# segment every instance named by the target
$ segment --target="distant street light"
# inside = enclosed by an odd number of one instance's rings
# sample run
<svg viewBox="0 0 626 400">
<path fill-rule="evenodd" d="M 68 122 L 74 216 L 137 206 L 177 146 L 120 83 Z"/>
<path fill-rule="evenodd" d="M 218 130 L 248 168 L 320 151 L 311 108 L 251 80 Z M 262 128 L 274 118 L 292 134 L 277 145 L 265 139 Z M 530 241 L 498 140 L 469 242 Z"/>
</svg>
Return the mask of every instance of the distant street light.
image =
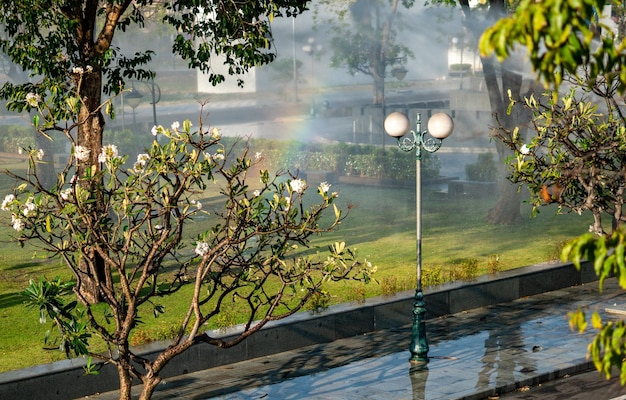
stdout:
<svg viewBox="0 0 626 400">
<path fill-rule="evenodd" d="M 298 74 L 297 69 L 296 46 L 295 22 L 295 17 L 292 17 L 292 57 L 293 79 L 294 99 L 297 103 L 299 101 L 298 96 Z"/>
<path fill-rule="evenodd" d="M 315 57 L 323 50 L 323 46 L 319 44 L 315 45 L 315 39 L 311 37 L 308 40 L 308 44 L 304 45 L 302 49 L 307 55 L 311 56 L 311 83 L 310 83 L 312 94 L 312 102 L 310 112 L 311 116 L 315 116 L 316 114 L 315 94 L 314 81 L 315 76 L 314 69 L 314 65 Z"/>
<path fill-rule="evenodd" d="M 460 89 L 463 89 L 464 66 L 463 61 L 464 39 L 464 35 L 460 37 L 461 38 L 457 37 L 456 36 L 452 37 L 452 42 L 455 47 L 457 47 L 460 51 L 460 58 L 459 62 L 460 72 Z"/>
<path fill-rule="evenodd" d="M 151 96 L 151 102 L 153 113 L 153 124 L 158 126 L 157 121 L 156 104 L 160 101 L 161 97 L 161 90 L 159 85 L 154 82 L 154 79 L 149 82 L 137 81 L 132 82 L 132 86 L 129 93 L 124 95 L 123 99 L 133 110 L 133 125 L 137 124 L 136 123 L 135 116 L 135 110 L 139 105 L 144 97 L 142 93 L 135 88 L 135 83 L 143 83 L 147 87 L 150 92 Z"/>
<path fill-rule="evenodd" d="M 143 97 L 143 95 L 136 90 L 133 85 L 128 94 L 123 95 L 122 99 L 132 108 L 133 112 L 133 126 L 137 125 L 136 124 L 136 116 L 135 112 Z"/>
<path fill-rule="evenodd" d="M 416 150 L 416 275 L 417 281 L 413 309 L 412 339 L 409 349 L 411 353 L 410 362 L 414 364 L 428 363 L 428 354 L 429 348 L 426 335 L 425 320 L 426 311 L 422 286 L 422 259 L 421 204 L 421 153 L 422 149 L 432 153 L 436 152 L 441 146 L 443 140 L 452 134 L 454 127 L 454 123 L 451 117 L 444 113 L 436 113 L 430 118 L 426 131 L 421 132 L 421 115 L 417 113 L 416 126 L 416 131 L 410 131 L 410 122 L 407 116 L 399 112 L 393 112 L 385 119 L 384 126 L 386 133 L 397 140 L 398 147 L 405 152 Z M 412 137 L 404 136 L 410 132 Z M 426 138 L 426 134 L 430 134 L 431 138 Z"/>
</svg>

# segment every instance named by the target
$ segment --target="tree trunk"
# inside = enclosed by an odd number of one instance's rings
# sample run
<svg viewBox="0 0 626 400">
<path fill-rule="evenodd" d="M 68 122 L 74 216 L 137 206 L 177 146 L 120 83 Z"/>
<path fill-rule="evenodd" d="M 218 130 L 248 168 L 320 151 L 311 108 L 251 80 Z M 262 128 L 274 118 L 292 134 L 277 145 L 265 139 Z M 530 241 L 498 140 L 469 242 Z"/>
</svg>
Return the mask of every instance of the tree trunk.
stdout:
<svg viewBox="0 0 626 400">
<path fill-rule="evenodd" d="M 385 93 L 385 84 L 384 77 L 382 77 L 377 74 L 373 74 L 372 76 L 374 84 L 373 104 L 378 105 L 383 104 L 384 100 Z"/>
<path fill-rule="evenodd" d="M 80 90 L 80 96 L 84 101 L 79 112 L 79 122 L 77 136 L 77 144 L 89 149 L 89 155 L 87 160 L 77 162 L 77 176 L 81 179 L 80 184 L 85 185 L 93 196 L 93 209 L 91 214 L 97 217 L 104 212 L 103 195 L 99 187 L 101 182 L 97 179 L 83 179 L 87 176 L 96 176 L 100 170 L 98 158 L 102 145 L 102 136 L 104 128 L 104 119 L 99 109 L 101 103 L 102 77 L 100 70 L 94 69 L 93 73 L 84 73 Z M 94 304 L 102 300 L 99 285 L 105 282 L 105 272 L 104 259 L 87 246 L 78 266 L 79 277 L 79 292 L 87 302 Z"/>
<path fill-rule="evenodd" d="M 510 153 L 500 141 L 496 145 L 500 162 L 499 174 L 498 195 L 496 203 L 488 212 L 487 217 L 487 221 L 492 224 L 505 225 L 519 224 L 522 219 L 520 208 L 521 202 L 521 194 L 518 189 L 518 186 L 508 180 L 508 171 L 504 164 L 507 154 Z"/>
<path fill-rule="evenodd" d="M 493 224 L 507 225 L 520 223 L 522 221 L 521 210 L 521 194 L 519 193 L 518 186 L 512 183 L 508 180 L 508 171 L 505 165 L 507 159 L 513 155 L 511 150 L 498 141 L 496 147 L 501 168 L 498 198 L 493 208 L 488 212 L 487 221 Z M 522 79 L 521 75 L 514 73 L 507 69 L 505 64 L 501 64 L 502 91 L 495 100 L 500 104 L 492 104 L 492 110 L 505 129 L 512 129 L 520 124 L 523 116 L 519 108 L 515 108 L 511 114 L 507 114 L 506 110 L 509 102 L 508 93 L 509 89 L 514 100 L 521 100 L 521 93 Z M 493 65 L 493 58 L 487 64 Z M 490 79 L 495 80 L 495 72 Z M 524 136 L 524 131 L 519 133 Z M 490 91 L 490 98 L 493 96 Z M 487 68 L 491 70 L 495 68 Z"/>
<path fill-rule="evenodd" d="M 121 362 L 117 364 L 118 374 L 120 383 L 119 400 L 131 400 L 132 379 L 129 371 L 124 367 L 124 363 Z"/>
<path fill-rule="evenodd" d="M 499 82 L 496 66 L 496 60 L 492 57 L 486 58 L 481 56 L 481 62 L 483 66 L 483 74 L 488 93 L 492 113 L 505 128 L 512 128 L 519 122 L 519 118 L 508 116 L 506 112 L 508 105 L 508 89 L 516 100 L 520 97 L 522 79 L 521 75 L 509 71 L 503 64 L 499 64 L 501 74 L 501 82 Z M 495 224 L 513 224 L 521 221 L 521 198 L 516 186 L 509 182 L 507 178 L 507 170 L 503 167 L 500 174 L 499 194 L 496 203 L 486 216 L 489 222 Z M 485 26 L 476 19 L 467 0 L 458 0 L 466 19 L 465 25 L 475 37 L 479 38 Z M 495 21 L 505 14 L 504 0 L 492 0 L 487 19 Z M 510 154 L 500 143 L 496 143 L 499 162 L 503 166 L 506 159 Z M 494 121 L 494 127 L 499 125 Z"/>
<path fill-rule="evenodd" d="M 147 377 L 143 379 L 143 385 L 142 390 L 139 397 L 139 400 L 150 400 L 156 388 L 161 381 L 161 378 L 158 376 L 150 376 L 152 377 Z"/>
</svg>

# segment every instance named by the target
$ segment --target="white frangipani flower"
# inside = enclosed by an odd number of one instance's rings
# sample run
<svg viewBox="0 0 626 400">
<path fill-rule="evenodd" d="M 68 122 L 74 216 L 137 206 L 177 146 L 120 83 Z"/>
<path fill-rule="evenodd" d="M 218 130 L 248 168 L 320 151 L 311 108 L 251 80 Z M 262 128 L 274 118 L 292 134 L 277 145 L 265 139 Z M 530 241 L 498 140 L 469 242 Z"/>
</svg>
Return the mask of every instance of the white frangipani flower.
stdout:
<svg viewBox="0 0 626 400">
<path fill-rule="evenodd" d="M 19 232 L 19 231 L 23 230 L 24 226 L 22 219 L 17 217 L 13 214 L 12 217 L 12 223 L 13 229 Z"/>
<path fill-rule="evenodd" d="M 133 168 L 136 172 L 143 170 L 150 159 L 150 155 L 143 153 L 137 155 L 137 160 L 134 165 Z"/>
<path fill-rule="evenodd" d="M 306 184 L 304 180 L 300 179 L 295 179 L 289 182 L 292 192 L 299 193 L 299 194 L 303 193 L 306 187 Z"/>
<path fill-rule="evenodd" d="M 156 136 L 164 130 L 163 126 L 159 125 L 154 125 L 151 130 L 152 135 L 155 136 Z"/>
<path fill-rule="evenodd" d="M 200 210 L 202 207 L 202 205 L 200 201 L 195 200 L 191 200 L 191 204 L 196 206 L 197 210 Z"/>
<path fill-rule="evenodd" d="M 16 199 L 14 195 L 12 194 L 8 194 L 10 195 L 6 195 L 0 207 L 1 210 L 6 211 L 10 210 L 10 206 L 12 202 Z"/>
<path fill-rule="evenodd" d="M 321 183 L 319 187 L 321 192 L 323 193 L 327 193 L 331 186 L 332 185 L 325 181 Z"/>
<path fill-rule="evenodd" d="M 64 189 L 60 192 L 60 196 L 62 200 L 67 201 L 71 198 L 72 192 L 72 188 L 67 188 L 65 189 Z"/>
<path fill-rule="evenodd" d="M 74 152 L 74 156 L 77 160 L 81 161 L 85 161 L 89 159 L 90 150 L 85 147 L 81 145 L 79 145 L 75 147 Z"/>
<path fill-rule="evenodd" d="M 104 163 L 111 160 L 111 159 L 119 157 L 118 156 L 118 150 L 117 146 L 113 145 L 110 144 L 103 147 L 102 148 L 100 155 L 98 156 L 98 160 L 100 163 Z"/>
<path fill-rule="evenodd" d="M 205 256 L 210 250 L 209 244 L 205 242 L 198 242 L 196 243 L 195 254 L 196 254 L 201 257 Z"/>
<path fill-rule="evenodd" d="M 36 210 L 36 206 L 33 202 L 34 198 L 33 197 L 29 197 L 24 205 L 23 214 L 26 218 L 27 217 Z"/>
<path fill-rule="evenodd" d="M 26 103 L 32 107 L 36 107 L 41 100 L 41 98 L 39 94 L 33 93 L 31 92 L 26 95 Z"/>
</svg>

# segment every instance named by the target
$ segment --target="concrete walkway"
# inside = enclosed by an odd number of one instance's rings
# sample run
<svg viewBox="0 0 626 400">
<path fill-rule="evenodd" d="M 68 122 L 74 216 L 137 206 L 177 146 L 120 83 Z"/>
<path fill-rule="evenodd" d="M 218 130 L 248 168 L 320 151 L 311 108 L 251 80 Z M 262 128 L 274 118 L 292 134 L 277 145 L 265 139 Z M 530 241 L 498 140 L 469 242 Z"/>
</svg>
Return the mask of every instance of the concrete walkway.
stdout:
<svg viewBox="0 0 626 400">
<path fill-rule="evenodd" d="M 606 308 L 626 308 L 626 294 L 613 279 L 606 281 L 603 292 L 599 292 L 597 282 L 528 297 L 515 301 L 455 314 L 427 321 L 431 360 L 425 368 L 410 368 L 408 350 L 410 326 L 399 329 L 380 331 L 374 333 L 233 364 L 168 379 L 162 383 L 153 399 L 333 399 L 477 399 L 496 398 L 500 394 L 588 370 L 593 366 L 586 359 L 586 349 L 594 332 L 580 334 L 570 331 L 566 314 L 580 307 L 599 310 L 604 317 L 615 318 L 604 313 Z M 87 397 L 96 400 L 114 400 L 117 396 L 116 391 Z"/>
</svg>

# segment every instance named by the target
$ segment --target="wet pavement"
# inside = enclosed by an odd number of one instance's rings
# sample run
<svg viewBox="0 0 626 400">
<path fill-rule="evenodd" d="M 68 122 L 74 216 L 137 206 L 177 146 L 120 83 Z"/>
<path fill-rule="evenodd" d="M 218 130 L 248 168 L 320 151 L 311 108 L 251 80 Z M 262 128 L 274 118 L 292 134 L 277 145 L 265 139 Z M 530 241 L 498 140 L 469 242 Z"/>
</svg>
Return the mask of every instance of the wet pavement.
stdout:
<svg viewBox="0 0 626 400">
<path fill-rule="evenodd" d="M 597 282 L 523 298 L 515 301 L 459 313 L 427 321 L 430 363 L 423 367 L 410 367 L 408 350 L 410 327 L 382 331 L 215 368 L 165 380 L 152 399 L 222 399 L 226 400 L 261 399 L 476 399 L 494 398 L 508 392 L 522 393 L 543 383 L 587 371 L 592 367 L 586 358 L 587 345 L 593 336 L 593 331 L 582 334 L 570 331 L 566 314 L 580 307 L 599 310 L 603 317 L 616 318 L 605 313 L 605 308 L 626 309 L 626 295 L 613 279 L 605 281 L 603 292 L 599 292 Z M 614 384 L 605 396 L 592 396 L 597 400 L 622 397 L 626 390 Z M 595 373 L 593 377 L 575 389 L 579 393 L 603 380 Z M 116 391 L 88 397 L 89 399 L 110 400 L 117 398 Z M 572 398 L 565 389 L 562 399 Z"/>
</svg>

